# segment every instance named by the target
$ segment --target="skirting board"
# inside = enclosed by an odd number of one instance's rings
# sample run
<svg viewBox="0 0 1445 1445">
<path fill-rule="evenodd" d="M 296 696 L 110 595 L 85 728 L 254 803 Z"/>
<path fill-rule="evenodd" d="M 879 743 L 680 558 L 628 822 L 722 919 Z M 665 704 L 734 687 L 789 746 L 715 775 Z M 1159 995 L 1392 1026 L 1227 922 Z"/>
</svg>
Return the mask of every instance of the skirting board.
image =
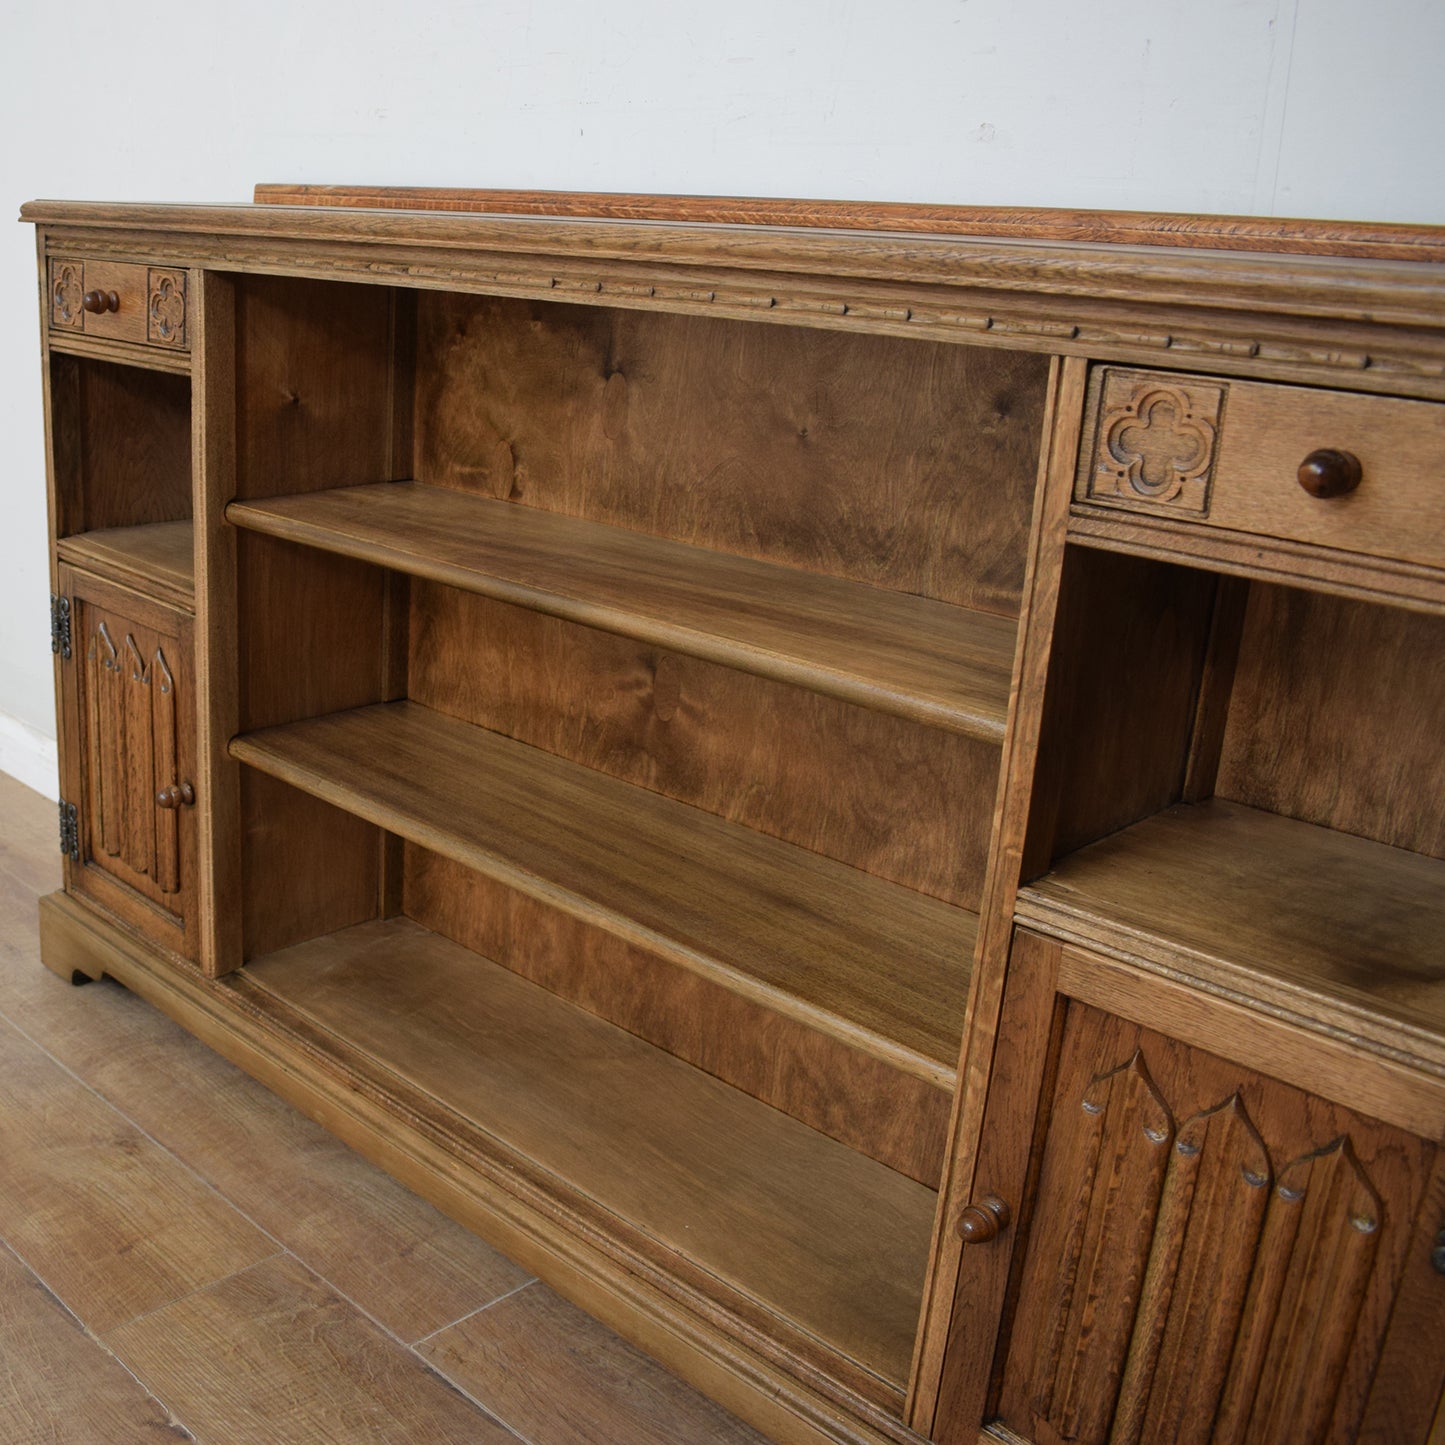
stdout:
<svg viewBox="0 0 1445 1445">
<path fill-rule="evenodd" d="M 52 801 L 59 798 L 58 779 L 57 743 L 53 737 L 48 737 L 14 716 L 0 712 L 0 770 Z"/>
</svg>

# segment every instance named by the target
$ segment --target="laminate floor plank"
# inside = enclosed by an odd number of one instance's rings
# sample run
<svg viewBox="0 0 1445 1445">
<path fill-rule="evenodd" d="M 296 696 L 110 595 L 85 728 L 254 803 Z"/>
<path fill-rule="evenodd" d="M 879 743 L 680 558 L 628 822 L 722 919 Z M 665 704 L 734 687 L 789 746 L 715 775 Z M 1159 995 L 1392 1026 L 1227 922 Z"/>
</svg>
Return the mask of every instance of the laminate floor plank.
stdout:
<svg viewBox="0 0 1445 1445">
<path fill-rule="evenodd" d="M 80 1323 L 10 1251 L 0 1247 L 0 1437 L 10 1445 L 65 1445 L 82 1440 L 87 1445 L 133 1445 L 136 1440 L 189 1439 L 193 1438 L 116 1358 L 85 1332 Z"/>
<path fill-rule="evenodd" d="M 104 1331 L 277 1253 L 277 1246 L 241 1214 L 10 1025 L 0 1021 L 0 1221 L 0 1236 L 93 1329 Z"/>
<path fill-rule="evenodd" d="M 0 1238 L 0 1440 L 7 1445 L 123 1445 L 149 1438 L 262 1441 L 515 1441 L 485 1411 L 508 1403 L 526 1379 L 557 1379 L 556 1359 L 575 1365 L 567 1390 L 581 1400 L 640 1394 L 653 1402 L 660 1438 L 691 1440 L 698 1421 L 711 1421 L 701 1442 L 751 1440 L 749 1432 L 588 1317 L 557 1302 L 545 1322 L 510 1344 L 508 1358 L 522 1381 L 472 1374 L 449 1387 L 406 1341 L 447 1331 L 530 1279 L 526 1273 L 390 1179 L 142 1001 L 109 980 L 76 989 L 44 968 L 39 958 L 36 899 L 61 884 L 54 804 L 0 773 L 0 1237 L 7 1222 L 21 1238 L 13 1254 Z M 277 1250 L 245 1215 L 289 1248 L 230 1275 L 226 1249 L 260 1238 L 256 1251 Z M 581 1407 L 538 1391 L 536 1418 L 556 1415 L 563 1430 Z M 37 1146 L 47 1118 L 61 1123 L 53 1154 Z M 125 1363 L 97 1336 L 109 1328 L 126 1341 Z M 467 1381 L 486 1386 L 490 1398 L 469 1402 Z M 40 1269 L 27 1268 L 19 1244 L 42 1256 Z"/>
<path fill-rule="evenodd" d="M 474 1397 L 487 1400 L 494 1414 L 534 1445 L 596 1445 L 600 1442 L 627 1442 L 633 1445 L 764 1445 L 764 1438 L 695 1391 L 542 1284 L 534 1283 L 419 1344 L 418 1349 L 439 1371 Z"/>
<path fill-rule="evenodd" d="M 483 1413 L 419 1359 L 293 1259 L 281 1255 L 110 1332 L 105 1341 L 125 1364 L 150 1383 L 208 1445 L 415 1445 L 516 1445 L 516 1436 Z"/>
<path fill-rule="evenodd" d="M 403 1340 L 413 1341 L 527 1283 L 531 1276 L 201 1044 L 184 1035 L 168 1042 L 148 1061 L 132 1053 L 98 1057 L 87 1067 L 95 1085 L 291 1251 Z"/>
<path fill-rule="evenodd" d="M 40 965 L 34 903 L 6 893 L 4 840 L 0 838 L 0 1017 L 8 1017 L 39 1045 L 233 1202 L 249 1217 L 399 1337 L 414 1341 L 528 1282 L 529 1274 L 391 1178 L 137 997 L 108 980 L 76 990 Z"/>
</svg>

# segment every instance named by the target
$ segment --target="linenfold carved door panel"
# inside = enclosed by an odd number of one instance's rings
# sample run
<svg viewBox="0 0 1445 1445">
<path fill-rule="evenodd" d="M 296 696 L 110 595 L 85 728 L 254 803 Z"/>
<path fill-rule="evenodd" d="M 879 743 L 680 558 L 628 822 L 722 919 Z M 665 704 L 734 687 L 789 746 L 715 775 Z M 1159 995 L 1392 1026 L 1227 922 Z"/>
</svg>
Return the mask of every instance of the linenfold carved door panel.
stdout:
<svg viewBox="0 0 1445 1445">
<path fill-rule="evenodd" d="M 191 618 L 152 600 L 72 569 L 61 578 L 72 599 L 73 656 L 62 671 L 67 733 L 66 796 L 78 804 L 78 856 L 68 862 L 69 889 L 91 897 L 171 948 L 193 956 L 194 801 L 193 768 L 194 700 L 191 691 Z"/>
<path fill-rule="evenodd" d="M 999 1239 L 965 1250 L 954 1325 L 960 1355 L 968 1352 L 965 1326 L 990 1302 L 976 1297 L 1000 1262 L 982 1250 L 1012 1250 L 1003 1327 L 991 1365 L 949 1362 L 935 1434 L 940 1441 L 976 1440 L 981 1421 L 1042 1445 L 1066 1442 L 1294 1442 L 1427 1439 L 1445 1368 L 1445 1281 L 1431 1267 L 1431 1246 L 1445 1175 L 1434 1143 L 1071 998 L 1061 984 L 1032 1026 L 1052 1041 L 1042 1078 L 1002 1080 L 998 1088 L 1035 1090 L 1035 1137 L 1018 1154 L 1038 1185 L 1026 1189 L 996 1141 L 982 1140 L 980 1188 L 1036 1203 Z M 1062 946 L 1026 937 L 1014 960 L 1024 971 L 1056 969 Z M 997 1108 L 991 1094 L 986 1124 L 1022 1112 Z M 1035 1009 L 1047 992 L 1034 983 Z"/>
</svg>

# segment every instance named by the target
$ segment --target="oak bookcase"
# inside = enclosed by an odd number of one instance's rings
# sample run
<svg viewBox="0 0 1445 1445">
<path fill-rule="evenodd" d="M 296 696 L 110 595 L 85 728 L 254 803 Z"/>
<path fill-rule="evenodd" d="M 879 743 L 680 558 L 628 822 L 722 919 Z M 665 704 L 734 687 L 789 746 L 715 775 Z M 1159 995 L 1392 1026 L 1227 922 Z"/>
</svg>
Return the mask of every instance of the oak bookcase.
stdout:
<svg viewBox="0 0 1445 1445">
<path fill-rule="evenodd" d="M 1420 1440 L 1445 1429 L 1445 233 L 1410 227 L 793 202 L 272 187 L 242 208 L 32 202 L 39 241 L 66 887 L 41 905 L 43 958 L 66 978 L 117 977 L 570 1296 L 781 1441 Z"/>
</svg>

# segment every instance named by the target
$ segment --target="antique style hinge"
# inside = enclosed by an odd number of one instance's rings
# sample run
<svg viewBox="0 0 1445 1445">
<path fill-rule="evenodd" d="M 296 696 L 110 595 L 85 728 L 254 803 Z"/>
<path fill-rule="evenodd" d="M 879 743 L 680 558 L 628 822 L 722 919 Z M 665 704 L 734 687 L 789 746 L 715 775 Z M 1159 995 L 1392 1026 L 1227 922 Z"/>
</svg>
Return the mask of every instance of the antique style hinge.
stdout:
<svg viewBox="0 0 1445 1445">
<path fill-rule="evenodd" d="M 59 832 L 61 853 L 77 862 L 80 860 L 80 850 L 78 816 L 77 806 L 62 799 L 59 804 Z"/>
<path fill-rule="evenodd" d="M 68 597 L 51 594 L 51 638 L 52 652 L 59 655 L 65 660 L 70 660 L 72 652 L 71 601 Z"/>
</svg>

